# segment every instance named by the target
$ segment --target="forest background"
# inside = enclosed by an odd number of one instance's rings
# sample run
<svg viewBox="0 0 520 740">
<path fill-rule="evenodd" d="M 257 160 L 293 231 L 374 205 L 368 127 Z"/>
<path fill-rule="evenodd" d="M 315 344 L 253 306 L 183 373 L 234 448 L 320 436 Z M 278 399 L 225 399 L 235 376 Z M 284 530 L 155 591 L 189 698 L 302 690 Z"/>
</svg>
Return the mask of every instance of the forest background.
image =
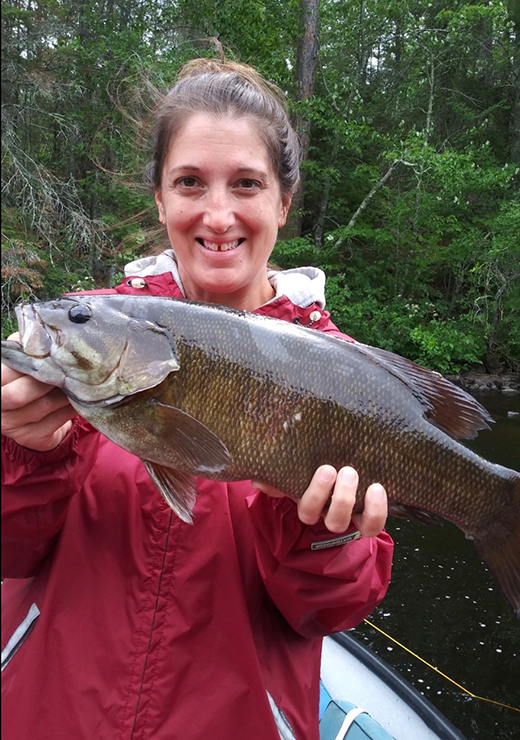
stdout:
<svg viewBox="0 0 520 740">
<path fill-rule="evenodd" d="M 117 284 L 125 262 L 148 251 L 160 239 L 153 197 L 142 188 L 130 186 L 151 156 L 147 141 L 140 139 L 132 122 L 150 103 L 149 82 L 167 90 L 181 64 L 196 55 L 216 56 L 211 37 L 219 39 L 228 57 L 252 64 L 286 91 L 304 150 L 303 183 L 292 216 L 272 256 L 281 268 L 309 264 L 322 267 L 327 274 L 327 306 L 338 326 L 359 340 L 391 350 L 447 374 L 480 367 L 490 372 L 520 371 L 520 5 L 518 0 L 492 0 L 477 2 L 418 0 L 226 0 L 2 0 L 2 326 L 4 334 L 15 327 L 13 307 L 19 300 L 52 299 L 62 292 Z"/>
</svg>

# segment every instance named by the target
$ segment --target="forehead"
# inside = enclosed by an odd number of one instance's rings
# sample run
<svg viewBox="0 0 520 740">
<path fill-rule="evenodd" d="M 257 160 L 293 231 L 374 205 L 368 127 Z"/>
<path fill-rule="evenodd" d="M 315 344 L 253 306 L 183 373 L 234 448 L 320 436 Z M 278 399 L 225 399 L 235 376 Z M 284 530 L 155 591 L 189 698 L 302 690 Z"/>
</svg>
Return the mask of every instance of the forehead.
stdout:
<svg viewBox="0 0 520 740">
<path fill-rule="evenodd" d="M 222 116 L 209 113 L 200 113 L 196 112 L 186 118 L 171 142 L 169 154 L 169 159 L 185 156 L 189 153 L 194 157 L 210 154 L 229 156 L 231 159 L 243 157 L 260 162 L 266 167 L 271 169 L 271 161 L 265 139 L 262 135 L 260 124 L 248 117 L 229 115 Z"/>
</svg>

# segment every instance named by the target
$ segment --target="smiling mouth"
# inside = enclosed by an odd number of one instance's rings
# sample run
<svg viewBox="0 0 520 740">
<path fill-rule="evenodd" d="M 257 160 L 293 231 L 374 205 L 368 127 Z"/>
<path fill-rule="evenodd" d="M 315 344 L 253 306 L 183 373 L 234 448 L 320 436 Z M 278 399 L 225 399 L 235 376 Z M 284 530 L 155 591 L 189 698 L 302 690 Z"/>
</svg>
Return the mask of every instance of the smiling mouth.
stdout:
<svg viewBox="0 0 520 740">
<path fill-rule="evenodd" d="M 235 249 L 245 241 L 244 237 L 230 242 L 219 244 L 212 242 L 200 238 L 196 238 L 197 242 L 206 249 L 210 251 L 229 251 Z"/>
</svg>

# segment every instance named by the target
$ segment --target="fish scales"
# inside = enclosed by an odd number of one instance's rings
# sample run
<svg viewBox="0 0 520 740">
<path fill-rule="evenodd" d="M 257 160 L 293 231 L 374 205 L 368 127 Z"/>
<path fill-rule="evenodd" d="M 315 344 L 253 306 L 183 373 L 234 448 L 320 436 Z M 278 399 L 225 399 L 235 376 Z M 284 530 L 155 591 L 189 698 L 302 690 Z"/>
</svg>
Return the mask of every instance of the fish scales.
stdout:
<svg viewBox="0 0 520 740">
<path fill-rule="evenodd" d="M 421 486 L 428 493 L 431 512 L 446 515 L 446 487 L 453 492 L 482 487 L 482 477 L 488 471 L 481 458 L 456 443 L 423 419 L 418 408 L 408 422 L 396 423 L 391 403 L 374 400 L 385 394 L 388 384 L 395 397 L 394 406 L 403 401 L 403 385 L 393 378 L 384 385 L 375 368 L 367 379 L 352 373 L 352 367 L 344 368 L 344 382 L 338 382 L 338 364 L 343 363 L 342 346 L 335 341 L 327 348 L 330 355 L 311 366 L 315 373 L 304 376 L 305 359 L 297 353 L 300 346 L 288 333 L 284 340 L 286 365 L 275 374 L 265 352 L 269 337 L 251 336 L 247 326 L 227 326 L 224 320 L 216 332 L 209 332 L 207 337 L 185 322 L 190 344 L 184 349 L 181 336 L 177 342 L 180 364 L 176 379 L 165 390 L 162 400 L 185 411 L 201 421 L 226 442 L 233 462 L 218 478 L 223 479 L 258 478 L 296 497 L 301 495 L 318 465 L 327 462 L 337 467 L 350 463 L 361 471 L 363 485 L 385 479 L 390 497 L 405 505 L 418 505 Z M 459 526 L 469 525 L 467 511 L 469 502 L 459 497 L 460 503 L 455 513 Z M 494 511 L 492 498 L 480 496 L 481 516 Z M 432 472 L 430 443 L 437 440 L 436 455 L 438 464 Z M 358 412 L 356 407 L 362 406 L 362 394 L 367 398 L 363 410 Z M 198 351 L 192 346 L 196 336 L 199 344 Z M 215 333 L 221 337 L 218 346 L 215 341 Z M 486 490 L 495 478 L 491 475 Z M 222 358 L 224 352 L 234 359 Z M 283 356 L 278 346 L 276 356 Z"/>
<path fill-rule="evenodd" d="M 364 490 L 375 481 L 385 485 L 392 514 L 421 519 L 439 515 L 457 524 L 473 541 L 520 616 L 520 474 L 487 461 L 460 444 L 454 437 L 471 436 L 491 419 L 476 401 L 441 377 L 392 354 L 288 323 L 222 307 L 166 298 L 87 295 L 23 307 L 19 312 L 21 344 L 2 342 L 3 360 L 12 366 L 63 388 L 78 411 L 109 438 L 142 459 L 162 494 L 182 518 L 189 522 L 196 495 L 192 475 L 221 480 L 259 479 L 296 498 L 301 497 L 318 465 L 328 463 L 338 468 L 349 463 L 361 476 L 356 510 L 362 510 Z M 84 312 L 77 323 L 72 315 Z"/>
</svg>

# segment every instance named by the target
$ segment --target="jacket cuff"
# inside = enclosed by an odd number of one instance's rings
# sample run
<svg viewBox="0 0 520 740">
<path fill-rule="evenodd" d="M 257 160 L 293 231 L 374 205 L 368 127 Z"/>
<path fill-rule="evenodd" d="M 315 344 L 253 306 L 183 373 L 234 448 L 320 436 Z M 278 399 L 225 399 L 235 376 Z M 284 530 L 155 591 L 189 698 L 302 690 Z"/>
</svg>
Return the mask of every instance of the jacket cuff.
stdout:
<svg viewBox="0 0 520 740">
<path fill-rule="evenodd" d="M 255 528 L 269 541 L 273 552 L 278 558 L 285 559 L 291 550 L 320 550 L 342 545 L 359 538 L 359 536 L 353 534 L 358 531 L 352 521 L 345 533 L 336 535 L 327 528 L 322 517 L 313 525 L 304 524 L 299 518 L 296 502 L 289 497 L 273 498 L 260 491 L 256 491 L 246 498 L 246 503 L 252 515 Z"/>
<path fill-rule="evenodd" d="M 30 449 L 19 444 L 11 438 L 2 435 L 1 439 L 2 443 L 2 452 L 8 459 L 15 463 L 22 465 L 28 469 L 34 469 L 38 467 L 56 463 L 68 458 L 75 449 L 80 435 L 93 429 L 89 423 L 85 421 L 82 417 L 76 416 L 73 420 L 72 427 L 59 445 L 54 449 L 47 451 L 39 451 Z"/>
</svg>

